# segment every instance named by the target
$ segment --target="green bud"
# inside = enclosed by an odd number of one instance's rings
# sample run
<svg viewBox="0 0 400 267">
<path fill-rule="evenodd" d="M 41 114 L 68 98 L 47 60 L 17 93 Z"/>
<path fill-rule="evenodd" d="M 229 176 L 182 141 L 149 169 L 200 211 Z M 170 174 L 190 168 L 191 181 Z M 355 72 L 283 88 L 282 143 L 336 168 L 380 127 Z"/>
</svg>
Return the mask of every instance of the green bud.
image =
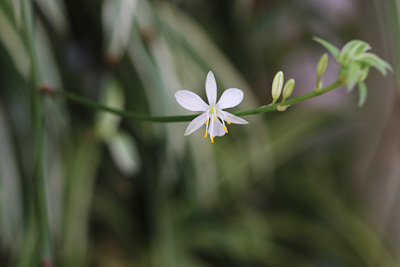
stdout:
<svg viewBox="0 0 400 267">
<path fill-rule="evenodd" d="M 283 100 L 284 100 L 290 97 L 293 91 L 295 84 L 295 80 L 293 79 L 289 79 L 285 84 L 284 88 L 283 89 Z"/>
<path fill-rule="evenodd" d="M 320 77 L 324 74 L 327 68 L 329 62 L 329 58 L 327 54 L 326 53 L 322 55 L 317 66 L 317 76 Z"/>
<path fill-rule="evenodd" d="M 284 79 L 284 75 L 282 71 L 279 71 L 275 76 L 273 80 L 272 87 L 272 96 L 273 100 L 272 104 L 275 104 L 278 98 L 280 97 L 283 85 Z"/>
</svg>

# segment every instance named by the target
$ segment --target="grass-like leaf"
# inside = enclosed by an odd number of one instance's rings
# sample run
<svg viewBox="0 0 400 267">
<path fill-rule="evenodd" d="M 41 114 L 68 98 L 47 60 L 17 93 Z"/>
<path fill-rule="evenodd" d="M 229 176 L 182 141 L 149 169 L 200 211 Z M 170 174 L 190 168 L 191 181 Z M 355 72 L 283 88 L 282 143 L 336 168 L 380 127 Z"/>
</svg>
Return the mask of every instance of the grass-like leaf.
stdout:
<svg viewBox="0 0 400 267">
<path fill-rule="evenodd" d="M 386 76 L 387 72 L 387 70 L 393 71 L 392 67 L 385 61 L 381 59 L 377 56 L 375 54 L 369 53 L 363 53 L 355 58 L 355 61 L 366 64 L 375 68 L 382 73 L 382 75 Z"/>
<path fill-rule="evenodd" d="M 359 79 L 360 75 L 361 65 L 357 63 L 353 63 L 348 66 L 346 70 L 347 78 L 347 89 L 348 91 L 352 91 L 352 90 L 357 83 Z"/>
<path fill-rule="evenodd" d="M 366 86 L 364 82 L 360 82 L 358 83 L 359 95 L 359 99 L 358 106 L 361 107 L 363 106 L 366 100 L 367 96 L 367 90 Z"/>
<path fill-rule="evenodd" d="M 313 40 L 317 42 L 323 46 L 337 59 L 339 58 L 340 54 L 340 53 L 339 49 L 332 44 L 327 41 L 317 37 L 313 37 Z"/>
</svg>

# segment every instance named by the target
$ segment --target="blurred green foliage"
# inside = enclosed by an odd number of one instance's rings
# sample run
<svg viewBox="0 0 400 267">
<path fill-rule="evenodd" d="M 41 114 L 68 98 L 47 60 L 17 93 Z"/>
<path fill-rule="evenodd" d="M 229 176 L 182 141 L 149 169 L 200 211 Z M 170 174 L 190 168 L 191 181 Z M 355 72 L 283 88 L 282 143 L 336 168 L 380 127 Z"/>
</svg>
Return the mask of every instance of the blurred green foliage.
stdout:
<svg viewBox="0 0 400 267">
<path fill-rule="evenodd" d="M 370 141 L 361 141 L 359 135 L 363 118 L 380 109 L 366 104 L 365 112 L 355 109 L 350 96 L 345 94 L 347 101 L 333 94 L 324 98 L 331 108 L 315 101 L 292 107 L 283 113 L 246 117 L 251 124 L 244 126 L 231 126 L 229 134 L 211 144 L 200 132 L 184 138 L 185 123 L 158 124 L 124 119 L 47 95 L 42 95 L 45 124 L 44 163 L 47 200 L 49 210 L 54 266 L 329 266 L 397 266 L 399 262 L 392 246 L 382 237 L 365 210 L 365 197 L 360 180 L 369 167 L 360 168 L 360 162 L 374 155 L 364 155 L 364 148 Z M 220 91 L 231 86 L 242 89 L 246 96 L 240 108 L 251 108 L 270 103 L 270 85 L 275 72 L 290 68 L 296 53 L 312 51 L 314 73 L 322 49 L 311 41 L 311 36 L 322 36 L 341 44 L 363 35 L 365 31 L 358 18 L 359 5 L 327 0 L 325 9 L 318 1 L 223 0 L 219 1 L 116 0 L 88 1 L 35 0 L 33 4 L 35 43 L 42 88 L 74 92 L 116 108 L 156 115 L 185 114 L 172 97 L 177 90 L 188 89 L 204 97 L 204 79 L 209 70 L 214 71 Z M 42 258 L 36 211 L 32 203 L 37 193 L 33 184 L 34 144 L 31 115 L 33 89 L 30 85 L 29 45 L 23 32 L 26 27 L 21 1 L 1 0 L 0 8 L 0 262 L 6 266 L 38 266 Z M 287 72 L 297 79 L 294 94 L 314 90 L 316 77 L 307 74 L 305 65 Z M 367 41 L 375 41 L 374 36 L 366 34 Z"/>
</svg>

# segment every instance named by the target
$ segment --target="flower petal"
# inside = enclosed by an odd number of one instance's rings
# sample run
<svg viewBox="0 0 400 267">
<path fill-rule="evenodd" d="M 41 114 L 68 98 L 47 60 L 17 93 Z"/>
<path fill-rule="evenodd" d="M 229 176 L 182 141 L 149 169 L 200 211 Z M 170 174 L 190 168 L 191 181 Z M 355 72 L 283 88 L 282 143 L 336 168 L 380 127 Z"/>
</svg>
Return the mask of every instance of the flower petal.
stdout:
<svg viewBox="0 0 400 267">
<path fill-rule="evenodd" d="M 208 99 L 209 105 L 215 105 L 217 97 L 217 87 L 214 75 L 213 74 L 210 70 L 207 76 L 205 85 L 206 93 Z"/>
<path fill-rule="evenodd" d="M 175 93 L 175 97 L 177 101 L 180 105 L 186 109 L 193 111 L 205 111 L 209 108 L 207 104 L 196 94 L 190 91 L 186 90 L 181 90 Z"/>
<path fill-rule="evenodd" d="M 225 135 L 226 132 L 225 131 L 222 123 L 217 119 L 217 121 L 212 123 L 214 123 L 214 124 L 212 128 L 210 130 L 210 136 L 221 136 Z"/>
<path fill-rule="evenodd" d="M 234 107 L 238 105 L 243 99 L 243 92 L 239 89 L 234 88 L 230 88 L 230 89 L 225 90 L 217 104 L 217 107 L 221 109 L 224 109 Z"/>
<path fill-rule="evenodd" d="M 204 125 L 207 120 L 207 112 L 204 113 L 200 115 L 190 122 L 188 126 L 185 131 L 184 135 L 186 136 L 191 134 L 196 131 L 203 125 Z"/>
<path fill-rule="evenodd" d="M 245 120 L 228 112 L 226 112 L 222 111 L 226 117 L 229 121 L 230 122 L 236 124 L 247 124 L 249 123 Z"/>
</svg>

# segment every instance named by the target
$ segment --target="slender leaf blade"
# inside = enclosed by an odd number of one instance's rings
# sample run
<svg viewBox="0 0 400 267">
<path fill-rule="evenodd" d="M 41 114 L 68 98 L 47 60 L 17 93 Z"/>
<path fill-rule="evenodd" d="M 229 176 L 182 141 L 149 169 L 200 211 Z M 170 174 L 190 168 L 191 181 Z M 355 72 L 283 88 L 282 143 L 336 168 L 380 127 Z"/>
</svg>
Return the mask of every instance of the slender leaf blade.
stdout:
<svg viewBox="0 0 400 267">
<path fill-rule="evenodd" d="M 339 49 L 332 44 L 327 41 L 317 37 L 313 37 L 313 40 L 317 42 L 323 46 L 337 59 L 339 58 L 340 54 L 340 53 Z"/>
<path fill-rule="evenodd" d="M 354 63 L 349 65 L 346 72 L 347 76 L 347 89 L 348 91 L 352 91 L 354 87 L 357 83 L 359 79 L 360 75 L 361 65 L 356 63 Z"/>
<path fill-rule="evenodd" d="M 363 106 L 366 100 L 367 96 L 367 88 L 364 82 L 360 82 L 358 83 L 359 95 L 359 99 L 358 106 L 361 107 Z"/>
<path fill-rule="evenodd" d="M 388 70 L 392 72 L 393 70 L 391 66 L 385 61 L 380 58 L 374 54 L 370 53 L 364 53 L 355 58 L 356 61 L 374 67 L 379 71 L 383 74 L 382 75 L 386 76 Z"/>
</svg>

